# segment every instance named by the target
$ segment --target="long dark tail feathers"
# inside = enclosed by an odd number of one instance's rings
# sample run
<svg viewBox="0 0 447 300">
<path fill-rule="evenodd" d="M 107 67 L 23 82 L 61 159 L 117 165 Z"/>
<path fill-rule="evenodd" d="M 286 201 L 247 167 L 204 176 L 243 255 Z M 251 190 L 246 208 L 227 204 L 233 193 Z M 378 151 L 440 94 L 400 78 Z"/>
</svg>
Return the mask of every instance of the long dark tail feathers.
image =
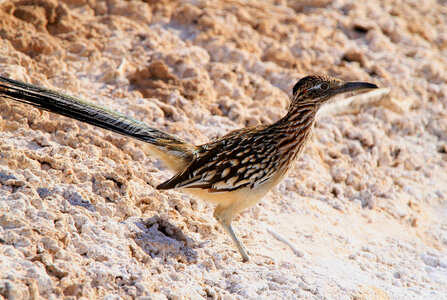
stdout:
<svg viewBox="0 0 447 300">
<path fill-rule="evenodd" d="M 55 113 L 62 115 L 124 135 L 129 136 L 148 143 L 154 146 L 159 152 L 159 156 L 169 159 L 179 160 L 183 163 L 189 162 L 193 157 L 197 148 L 191 144 L 178 137 L 147 125 L 139 121 L 103 107 L 72 96 L 60 93 L 56 91 L 30 84 L 0 76 L 0 96 L 5 98 L 24 103 Z"/>
</svg>

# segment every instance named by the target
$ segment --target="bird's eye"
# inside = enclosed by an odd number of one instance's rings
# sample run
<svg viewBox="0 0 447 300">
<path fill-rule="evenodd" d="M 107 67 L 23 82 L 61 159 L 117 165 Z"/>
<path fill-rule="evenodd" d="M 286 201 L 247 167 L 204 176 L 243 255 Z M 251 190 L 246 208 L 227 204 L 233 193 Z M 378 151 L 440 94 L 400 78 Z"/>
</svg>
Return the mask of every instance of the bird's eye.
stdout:
<svg viewBox="0 0 447 300">
<path fill-rule="evenodd" d="M 328 90 L 329 86 L 327 83 L 322 83 L 320 87 L 321 89 L 325 91 Z"/>
</svg>

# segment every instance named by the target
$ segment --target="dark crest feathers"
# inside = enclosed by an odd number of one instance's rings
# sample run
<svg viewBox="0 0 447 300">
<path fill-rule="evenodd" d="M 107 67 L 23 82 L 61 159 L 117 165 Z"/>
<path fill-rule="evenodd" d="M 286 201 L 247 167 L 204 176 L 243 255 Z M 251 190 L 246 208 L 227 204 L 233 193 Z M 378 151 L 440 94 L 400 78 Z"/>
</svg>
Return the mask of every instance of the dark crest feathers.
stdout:
<svg viewBox="0 0 447 300">
<path fill-rule="evenodd" d="M 294 85 L 293 90 L 293 95 L 296 95 L 296 93 L 310 87 L 316 83 L 318 81 L 319 81 L 323 80 L 322 76 L 315 75 L 311 75 L 302 78 Z"/>
</svg>

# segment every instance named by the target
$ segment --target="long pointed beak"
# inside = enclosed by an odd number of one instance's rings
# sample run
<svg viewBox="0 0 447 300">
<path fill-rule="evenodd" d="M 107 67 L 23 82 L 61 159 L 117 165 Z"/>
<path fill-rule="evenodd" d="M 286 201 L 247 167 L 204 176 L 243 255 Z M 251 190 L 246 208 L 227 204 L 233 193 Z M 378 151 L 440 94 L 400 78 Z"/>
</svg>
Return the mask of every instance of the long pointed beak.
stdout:
<svg viewBox="0 0 447 300">
<path fill-rule="evenodd" d="M 374 89 L 378 88 L 377 85 L 371 83 L 365 82 L 346 82 L 345 84 L 338 88 L 334 90 L 334 94 L 344 93 L 349 92 L 364 90 Z"/>
</svg>

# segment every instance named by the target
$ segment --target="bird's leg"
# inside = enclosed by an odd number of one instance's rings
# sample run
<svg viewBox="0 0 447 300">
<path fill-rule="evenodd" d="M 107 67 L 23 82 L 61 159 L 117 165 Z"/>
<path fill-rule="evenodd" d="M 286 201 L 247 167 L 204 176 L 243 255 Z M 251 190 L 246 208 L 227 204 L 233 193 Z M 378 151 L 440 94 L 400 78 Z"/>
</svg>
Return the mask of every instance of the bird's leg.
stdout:
<svg viewBox="0 0 447 300">
<path fill-rule="evenodd" d="M 243 244 L 237 237 L 233 230 L 231 223 L 232 220 L 226 220 L 226 218 L 222 218 L 222 212 L 224 211 L 222 206 L 218 205 L 215 210 L 214 213 L 214 217 L 227 233 L 229 234 L 241 255 L 242 257 L 243 262 L 247 262 L 249 261 L 249 257 L 243 245 Z"/>
<path fill-rule="evenodd" d="M 237 237 L 234 232 L 231 225 L 231 221 L 230 223 L 220 222 L 219 220 L 219 222 L 226 232 L 230 235 L 232 239 L 239 251 L 242 257 L 243 262 L 247 262 L 249 261 L 249 257 L 242 243 Z"/>
</svg>

